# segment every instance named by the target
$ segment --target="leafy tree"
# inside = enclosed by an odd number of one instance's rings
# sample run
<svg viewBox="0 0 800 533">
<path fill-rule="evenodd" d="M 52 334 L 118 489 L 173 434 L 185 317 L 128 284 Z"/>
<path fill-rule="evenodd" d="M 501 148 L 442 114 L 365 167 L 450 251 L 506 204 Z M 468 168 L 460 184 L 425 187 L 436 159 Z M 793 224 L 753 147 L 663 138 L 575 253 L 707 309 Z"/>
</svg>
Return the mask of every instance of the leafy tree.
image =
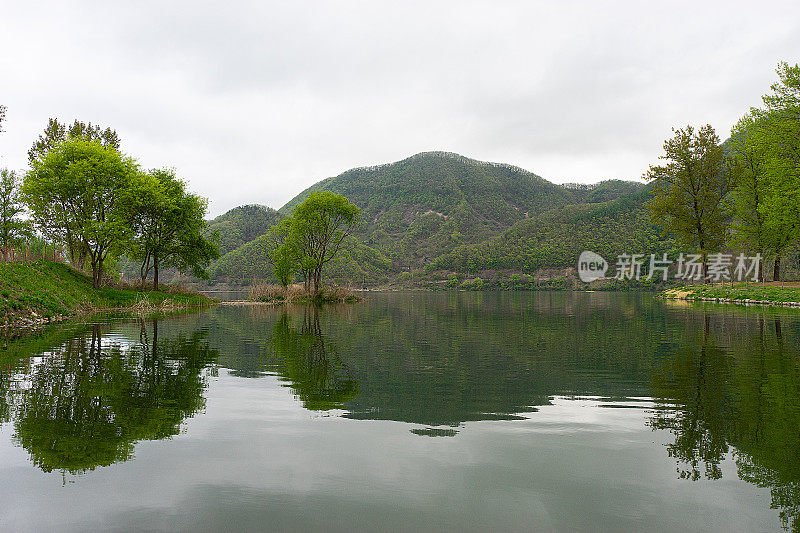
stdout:
<svg viewBox="0 0 800 533">
<path fill-rule="evenodd" d="M 186 184 L 175 176 L 173 170 L 152 170 L 146 174 L 140 174 L 132 181 L 132 185 L 126 192 L 126 203 L 130 206 L 129 219 L 133 232 L 132 247 L 133 257 L 141 261 L 140 272 L 143 286 L 150 271 L 153 270 L 153 288 L 158 289 L 160 267 L 166 266 L 190 271 L 198 277 L 207 277 L 203 266 L 218 256 L 217 248 L 203 236 L 207 203 L 205 199 L 186 191 Z"/>
<path fill-rule="evenodd" d="M 265 235 L 264 242 L 266 249 L 266 255 L 268 260 L 272 266 L 274 275 L 285 289 L 292 280 L 298 268 L 298 255 L 293 241 L 290 237 L 292 228 L 292 220 L 287 218 L 283 220 L 271 228 L 269 232 Z"/>
<path fill-rule="evenodd" d="M 29 224 L 18 219 L 18 215 L 25 211 L 19 197 L 19 181 L 15 172 L 7 169 L 0 169 L 0 247 L 9 248 L 20 243 L 25 238 L 30 236 Z"/>
<path fill-rule="evenodd" d="M 764 123 L 765 171 L 770 183 L 771 193 L 763 208 L 768 234 L 783 238 L 779 241 L 774 270 L 774 280 L 780 279 L 780 253 L 786 246 L 800 239 L 800 65 L 790 66 L 785 62 L 779 64 L 777 71 L 780 80 L 771 86 L 772 92 L 762 98 L 767 109 L 760 114 Z"/>
<path fill-rule="evenodd" d="M 36 223 L 48 237 L 72 244 L 79 243 L 88 256 L 92 268 L 93 287 L 100 288 L 104 263 L 109 254 L 120 250 L 130 232 L 126 217 L 127 207 L 121 200 L 125 191 L 138 171 L 135 162 L 111 147 L 104 146 L 98 141 L 89 141 L 82 139 L 69 139 L 59 144 L 33 161 L 31 169 L 24 178 L 22 192 Z M 75 247 L 70 247 L 70 253 L 74 254 Z"/>
<path fill-rule="evenodd" d="M 644 177 L 653 183 L 654 198 L 650 201 L 649 206 L 654 221 L 663 222 L 666 229 L 674 233 L 685 245 L 690 246 L 700 252 L 705 276 L 708 251 L 718 250 L 725 241 L 729 218 L 729 208 L 726 201 L 731 182 L 724 152 L 717 135 L 709 124 L 695 131 L 692 126 L 672 131 L 676 134 L 664 143 L 665 155 L 660 157 L 668 162 L 662 166 L 651 166 Z"/>
<path fill-rule="evenodd" d="M 75 120 L 72 125 L 68 127 L 51 117 L 44 131 L 32 145 L 28 152 L 28 158 L 31 165 L 60 143 L 72 139 L 81 139 L 89 141 L 99 141 L 103 146 L 112 148 L 116 150 L 120 150 L 120 140 L 116 132 L 109 128 L 103 129 L 99 126 Z"/>
<path fill-rule="evenodd" d="M 303 272 L 307 287 L 312 284 L 314 294 L 318 294 L 321 287 L 323 267 L 336 257 L 346 236 L 350 233 L 359 220 L 360 210 L 345 197 L 328 191 L 319 191 L 310 193 L 308 198 L 294 209 L 291 220 L 290 232 L 285 246 L 291 248 L 296 257 L 296 263 Z"/>
<path fill-rule="evenodd" d="M 28 152 L 28 158 L 31 168 L 35 160 L 42 159 L 46 154 L 60 143 L 68 140 L 81 139 L 89 141 L 98 141 L 104 146 L 119 150 L 120 146 L 120 141 L 117 133 L 109 128 L 103 130 L 98 126 L 76 120 L 68 127 L 54 118 L 50 118 L 43 132 L 32 145 Z M 63 237 L 68 250 L 71 264 L 76 268 L 84 269 L 89 252 L 86 244 L 73 236 L 68 230 Z"/>
<path fill-rule="evenodd" d="M 6 114 L 7 110 L 6 106 L 2 105 L 0 105 L 0 132 L 4 131 L 2 125 L 6 118 Z"/>
</svg>

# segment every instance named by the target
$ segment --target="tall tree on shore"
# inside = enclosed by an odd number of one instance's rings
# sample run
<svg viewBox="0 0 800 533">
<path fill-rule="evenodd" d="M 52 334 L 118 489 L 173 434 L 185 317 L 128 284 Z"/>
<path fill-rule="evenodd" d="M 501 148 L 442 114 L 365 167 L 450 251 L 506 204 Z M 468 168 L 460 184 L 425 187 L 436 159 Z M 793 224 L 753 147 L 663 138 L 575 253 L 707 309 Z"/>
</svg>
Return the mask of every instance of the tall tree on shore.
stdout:
<svg viewBox="0 0 800 533">
<path fill-rule="evenodd" d="M 291 246 L 296 257 L 296 264 L 304 274 L 307 291 L 313 289 L 314 295 L 319 294 L 322 283 L 322 273 L 324 268 L 338 253 L 344 240 L 350 233 L 360 219 L 360 210 L 345 197 L 329 191 L 317 191 L 311 193 L 293 212 L 291 220 L 290 233 L 285 246 Z"/>
<path fill-rule="evenodd" d="M 205 227 L 206 199 L 187 192 L 185 183 L 176 177 L 175 172 L 169 169 L 154 169 L 147 173 L 138 175 L 126 193 L 125 202 L 129 207 L 129 221 L 133 231 L 132 242 L 132 256 L 141 261 L 140 273 L 143 285 L 150 271 L 153 270 L 153 288 L 158 289 L 160 268 L 174 267 L 180 270 L 191 270 L 194 275 L 203 278 L 207 277 L 203 266 L 220 255 L 216 247 L 203 236 L 202 232 Z"/>
<path fill-rule="evenodd" d="M 0 169 L 0 248 L 9 248 L 18 244 L 25 238 L 30 236 L 29 224 L 19 219 L 19 215 L 24 212 L 24 207 L 19 197 L 19 181 L 15 172 L 7 169 Z"/>
<path fill-rule="evenodd" d="M 650 167 L 644 178 L 654 184 L 653 189 L 654 197 L 648 204 L 653 220 L 675 235 L 681 242 L 699 252 L 702 258 L 704 278 L 706 274 L 708 253 L 718 250 L 725 241 L 730 213 L 726 199 L 731 187 L 730 173 L 719 138 L 711 126 L 707 125 L 696 130 L 691 126 L 673 131 L 675 135 L 664 143 L 664 155 L 660 158 L 666 161 L 666 165 Z"/>
<path fill-rule="evenodd" d="M 99 125 L 94 125 L 90 122 L 85 123 L 76 119 L 70 127 L 54 118 L 50 118 L 44 130 L 28 151 L 28 159 L 30 164 L 60 143 L 72 139 L 82 139 L 88 141 L 99 141 L 103 146 L 112 148 L 118 151 L 120 147 L 120 139 L 116 132 L 110 128 L 102 129 Z"/>
<path fill-rule="evenodd" d="M 732 165 L 734 217 L 732 243 L 739 248 L 753 251 L 761 254 L 765 258 L 774 260 L 774 278 L 778 280 L 781 254 L 793 240 L 791 225 L 776 223 L 775 215 L 770 215 L 768 208 L 775 200 L 771 197 L 776 191 L 768 171 L 770 124 L 767 115 L 761 110 L 753 109 L 738 121 L 732 130 L 728 144 Z M 763 278 L 764 271 L 760 269 L 759 274 Z"/>
<path fill-rule="evenodd" d="M 766 108 L 761 114 L 764 123 L 765 171 L 770 183 L 771 193 L 763 208 L 767 229 L 770 234 L 785 237 L 785 243 L 776 256 L 773 275 L 775 280 L 780 280 L 780 253 L 787 245 L 800 239 L 800 65 L 790 66 L 785 62 L 779 64 L 777 71 L 780 80 L 771 86 L 772 92 L 762 98 Z"/>
<path fill-rule="evenodd" d="M 97 141 L 104 146 L 119 151 L 120 147 L 120 140 L 116 132 L 110 128 L 103 129 L 99 126 L 75 120 L 70 127 L 54 118 L 50 118 L 46 127 L 28 151 L 29 166 L 33 167 L 34 161 L 43 159 L 46 154 L 60 143 L 70 140 L 81 139 L 87 141 Z M 64 239 L 72 266 L 79 269 L 84 269 L 89 252 L 87 243 L 80 241 L 71 231 L 67 229 Z"/>
<path fill-rule="evenodd" d="M 50 238 L 70 243 L 81 242 L 91 263 L 93 286 L 98 289 L 101 285 L 104 263 L 109 254 L 118 251 L 124 244 L 130 230 L 126 217 L 127 207 L 121 200 L 124 192 L 138 171 L 136 163 L 113 148 L 104 146 L 98 141 L 89 141 L 79 138 L 63 141 L 45 153 L 37 155 L 23 181 L 22 193 L 37 225 Z"/>
</svg>

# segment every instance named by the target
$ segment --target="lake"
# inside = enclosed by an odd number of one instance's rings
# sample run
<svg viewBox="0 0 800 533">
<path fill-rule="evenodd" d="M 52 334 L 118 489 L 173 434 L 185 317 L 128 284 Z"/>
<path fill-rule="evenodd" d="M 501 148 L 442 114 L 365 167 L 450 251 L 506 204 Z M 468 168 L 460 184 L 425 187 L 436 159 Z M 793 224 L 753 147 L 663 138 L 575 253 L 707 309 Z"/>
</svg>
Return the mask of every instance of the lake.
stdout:
<svg viewBox="0 0 800 533">
<path fill-rule="evenodd" d="M 157 320 L 119 321 L 59 328 L 0 347 L 0 530 L 280 530 L 287 531 L 440 530 L 463 531 L 778 531 L 800 527 L 800 313 L 791 310 L 665 302 L 640 293 L 366 293 L 360 304 L 324 307 L 220 306 L 198 313 Z"/>
</svg>

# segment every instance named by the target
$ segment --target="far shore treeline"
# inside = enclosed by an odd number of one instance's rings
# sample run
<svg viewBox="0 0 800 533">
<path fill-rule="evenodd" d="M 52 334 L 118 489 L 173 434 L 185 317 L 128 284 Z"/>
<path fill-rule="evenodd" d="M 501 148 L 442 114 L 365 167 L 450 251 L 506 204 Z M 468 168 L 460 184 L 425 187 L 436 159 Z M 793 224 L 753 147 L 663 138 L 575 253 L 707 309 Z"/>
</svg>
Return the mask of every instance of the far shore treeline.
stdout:
<svg viewBox="0 0 800 533">
<path fill-rule="evenodd" d="M 758 106 L 743 114 L 724 143 L 710 125 L 681 127 L 665 142 L 661 164 L 650 166 L 641 183 L 611 179 L 594 185 L 557 185 L 518 167 L 472 160 L 454 153 L 426 152 L 391 164 L 354 169 L 315 184 L 278 210 L 255 205 L 239 207 L 206 222 L 207 200 L 190 192 L 174 168 L 143 170 L 133 157 L 123 152 L 116 131 L 76 120 L 69 126 L 52 118 L 28 152 L 29 168 L 22 172 L 0 169 L 0 247 L 6 256 L 23 247 L 36 257 L 58 257 L 90 275 L 95 287 L 125 275 L 156 287 L 165 270 L 172 279 L 179 272 L 233 286 L 274 280 L 285 288 L 296 279 L 309 295 L 319 294 L 326 279 L 358 286 L 487 289 L 575 288 L 577 281 L 569 274 L 582 250 L 594 250 L 612 263 L 619 254 L 667 255 L 699 254 L 706 281 L 710 256 L 744 254 L 763 257 L 759 280 L 797 277 L 800 266 L 800 65 L 778 64 L 777 79 Z M 647 287 L 653 282 L 629 280 L 628 286 Z M 7 109 L 0 105 L 0 132 Z"/>
</svg>

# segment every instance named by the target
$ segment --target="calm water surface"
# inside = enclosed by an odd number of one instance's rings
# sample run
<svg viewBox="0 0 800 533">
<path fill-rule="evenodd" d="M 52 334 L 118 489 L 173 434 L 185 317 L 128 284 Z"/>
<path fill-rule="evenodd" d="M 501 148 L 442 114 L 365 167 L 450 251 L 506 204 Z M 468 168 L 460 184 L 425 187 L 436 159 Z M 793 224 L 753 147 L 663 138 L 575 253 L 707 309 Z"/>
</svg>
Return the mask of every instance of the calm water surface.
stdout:
<svg viewBox="0 0 800 533">
<path fill-rule="evenodd" d="M 0 345 L 0 530 L 283 530 L 768 531 L 800 529 L 800 315 L 788 310 L 669 304 L 641 294 L 573 293 L 378 293 L 358 305 L 323 308 L 221 307 L 177 318 L 79 326 L 48 332 L 39 337 Z"/>
</svg>

